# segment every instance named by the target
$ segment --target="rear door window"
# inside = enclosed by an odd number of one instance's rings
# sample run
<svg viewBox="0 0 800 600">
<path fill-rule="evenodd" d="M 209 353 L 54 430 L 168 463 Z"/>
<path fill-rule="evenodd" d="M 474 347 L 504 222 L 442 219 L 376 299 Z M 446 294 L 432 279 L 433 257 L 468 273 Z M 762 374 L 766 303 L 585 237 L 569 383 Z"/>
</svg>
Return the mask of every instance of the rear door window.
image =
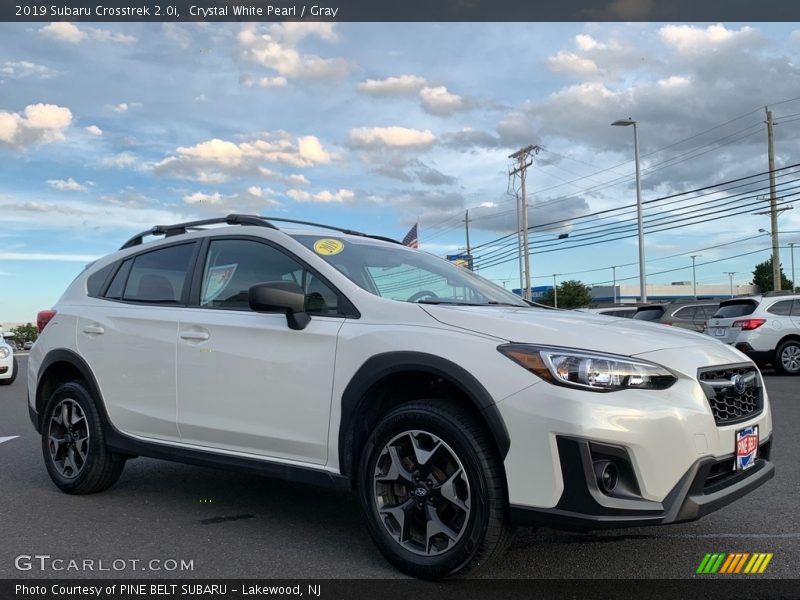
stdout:
<svg viewBox="0 0 800 600">
<path fill-rule="evenodd" d="M 698 307 L 692 306 L 686 306 L 688 307 L 683 307 L 678 310 L 673 314 L 673 318 L 681 320 L 692 320 L 695 318 Z"/>
<path fill-rule="evenodd" d="M 655 307 L 651 308 L 643 308 L 638 310 L 632 318 L 636 320 L 655 321 L 659 319 L 663 316 L 664 312 L 664 308 L 660 307 Z"/>
<path fill-rule="evenodd" d="M 713 318 L 734 318 L 747 315 L 752 314 L 757 306 L 757 303 L 753 301 L 735 301 L 721 304 L 719 308 L 713 316 Z"/>
<path fill-rule="evenodd" d="M 188 272 L 196 243 L 189 243 L 159 249 L 136 256 L 130 271 L 123 295 L 123 300 L 153 303 L 181 303 Z"/>
</svg>

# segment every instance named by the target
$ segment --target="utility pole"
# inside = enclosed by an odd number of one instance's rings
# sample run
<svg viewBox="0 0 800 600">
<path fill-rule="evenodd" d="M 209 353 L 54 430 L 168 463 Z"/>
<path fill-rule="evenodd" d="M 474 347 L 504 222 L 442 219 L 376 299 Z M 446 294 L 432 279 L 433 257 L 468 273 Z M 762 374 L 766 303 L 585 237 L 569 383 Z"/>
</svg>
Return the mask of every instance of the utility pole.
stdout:
<svg viewBox="0 0 800 600">
<path fill-rule="evenodd" d="M 765 107 L 767 120 L 768 150 L 769 175 L 770 191 L 770 210 L 772 250 L 773 289 L 777 291 L 781 291 L 780 261 L 777 216 L 778 218 L 775 173 L 773 122 L 772 111 Z"/>
<path fill-rule="evenodd" d="M 724 272 L 729 276 L 730 280 L 730 297 L 732 298 L 734 297 L 733 290 L 733 275 L 737 274 L 735 273 L 737 272 Z"/>
<path fill-rule="evenodd" d="M 528 245 L 528 218 L 526 184 L 526 176 L 527 168 L 533 164 L 532 160 L 528 160 L 531 153 L 536 154 L 542 149 L 537 145 L 528 145 L 507 157 L 518 162 L 517 168 L 511 171 L 509 175 L 519 174 L 521 183 L 520 203 L 521 207 L 521 250 L 523 255 L 524 267 L 524 285 L 522 291 L 523 298 L 527 300 L 531 300 L 531 283 L 530 260 L 530 253 Z"/>
<path fill-rule="evenodd" d="M 616 280 L 616 272 L 617 266 L 612 266 L 612 275 L 613 281 L 612 285 L 613 295 L 613 303 L 616 304 L 617 302 Z"/>
<path fill-rule="evenodd" d="M 554 301 L 554 308 L 558 308 L 558 293 L 557 289 L 556 278 L 557 274 L 553 274 L 553 279 Z"/>
<path fill-rule="evenodd" d="M 693 294 L 694 300 L 697 300 L 696 275 L 696 269 L 695 264 L 696 258 L 701 257 L 701 255 L 691 255 L 690 257 L 692 260 L 693 283 Z"/>
<path fill-rule="evenodd" d="M 469 210 L 466 210 L 464 222 L 465 222 L 466 236 L 466 251 L 467 257 L 468 267 L 471 271 L 473 268 L 470 242 L 469 233 L 469 221 L 470 223 L 469 214 Z"/>
<path fill-rule="evenodd" d="M 795 242 L 790 242 L 789 244 L 791 251 L 791 259 L 792 281 L 792 292 L 794 292 L 798 287 L 795 277 L 794 253 Z"/>
</svg>

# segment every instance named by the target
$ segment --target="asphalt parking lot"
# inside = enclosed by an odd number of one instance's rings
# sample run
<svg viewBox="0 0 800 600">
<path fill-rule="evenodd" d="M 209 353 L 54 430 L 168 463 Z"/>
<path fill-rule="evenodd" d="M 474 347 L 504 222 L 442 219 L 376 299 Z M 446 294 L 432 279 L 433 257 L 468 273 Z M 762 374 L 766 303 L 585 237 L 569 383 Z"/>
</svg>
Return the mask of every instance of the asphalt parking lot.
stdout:
<svg viewBox="0 0 800 600">
<path fill-rule="evenodd" d="M 385 562 L 369 540 L 354 499 L 348 495 L 292 483 L 141 458 L 129 462 L 119 483 L 105 493 L 89 496 L 69 496 L 58 491 L 48 479 L 41 457 L 40 442 L 28 419 L 25 388 L 27 357 L 19 356 L 21 372 L 14 385 L 0 389 L 0 578 L 84 577 L 299 578 L 391 578 L 401 576 Z M 570 534 L 547 529 L 520 529 L 508 556 L 475 576 L 496 578 L 692 578 L 706 552 L 770 552 L 775 554 L 764 576 L 796 579 L 800 556 L 800 520 L 798 498 L 800 487 L 800 451 L 796 442 L 800 425 L 800 379 L 767 374 L 766 381 L 773 407 L 775 432 L 773 450 L 777 477 L 743 499 L 697 522 L 672 526 Z M 48 555 L 54 559 L 95 561 L 111 569 L 112 561 L 126 561 L 123 568 L 108 572 L 41 569 L 35 560 L 30 570 L 21 571 L 15 566 L 20 555 Z M 171 561 L 192 561 L 192 570 L 166 570 L 175 566 Z"/>
</svg>

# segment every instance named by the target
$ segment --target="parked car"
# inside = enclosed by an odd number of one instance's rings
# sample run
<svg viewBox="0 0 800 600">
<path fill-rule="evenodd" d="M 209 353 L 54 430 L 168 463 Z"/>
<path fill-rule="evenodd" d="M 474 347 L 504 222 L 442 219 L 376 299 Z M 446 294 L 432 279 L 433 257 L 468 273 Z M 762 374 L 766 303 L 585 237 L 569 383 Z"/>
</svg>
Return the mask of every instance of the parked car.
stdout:
<svg viewBox="0 0 800 600">
<path fill-rule="evenodd" d="M 32 349 L 34 342 L 32 341 L 26 341 L 23 346 L 23 350 L 28 351 Z"/>
<path fill-rule="evenodd" d="M 590 313 L 623 318 L 632 318 L 638 308 L 634 305 L 629 306 L 617 306 L 601 308 L 597 308 L 579 309 L 583 311 Z"/>
<path fill-rule="evenodd" d="M 770 364 L 779 372 L 794 375 L 800 375 L 800 294 L 784 294 L 780 293 L 730 299 L 722 302 L 718 310 L 708 322 L 706 333 L 716 339 L 734 346 L 760 365 Z"/>
<path fill-rule="evenodd" d="M 663 324 L 684 328 L 700 332 L 704 332 L 708 319 L 714 315 L 719 306 L 719 301 L 701 300 L 677 300 L 667 304 L 641 308 L 633 318 L 639 320 L 647 320 L 656 321 Z"/>
<path fill-rule="evenodd" d="M 390 562 L 407 574 L 430 579 L 465 573 L 503 554 L 517 524 L 583 529 L 667 524 L 697 519 L 752 491 L 773 476 L 771 410 L 757 366 L 734 349 L 686 331 L 575 312 L 540 309 L 467 270 L 392 240 L 327 226 L 326 232 L 278 230 L 281 220 L 231 214 L 225 218 L 155 227 L 130 239 L 119 251 L 96 261 L 74 280 L 54 307 L 37 315 L 41 334 L 29 357 L 29 410 L 32 423 L 42 437 L 43 460 L 53 483 L 67 494 L 86 494 L 106 489 L 119 479 L 127 459 L 142 456 L 227 468 L 237 468 L 354 491 L 373 541 Z"/>
<path fill-rule="evenodd" d="M 17 361 L 14 355 L 14 348 L 8 343 L 4 339 L 0 338 L 0 385 L 11 385 L 15 380 L 18 372 Z"/>
</svg>

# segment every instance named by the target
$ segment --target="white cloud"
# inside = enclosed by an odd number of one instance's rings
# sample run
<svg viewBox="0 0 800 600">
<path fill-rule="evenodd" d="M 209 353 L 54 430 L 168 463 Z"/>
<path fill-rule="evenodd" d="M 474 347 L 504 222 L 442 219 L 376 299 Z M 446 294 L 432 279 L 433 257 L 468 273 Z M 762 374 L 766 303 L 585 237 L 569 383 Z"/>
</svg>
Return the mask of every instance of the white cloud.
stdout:
<svg viewBox="0 0 800 600">
<path fill-rule="evenodd" d="M 64 21 L 60 22 L 53 22 L 43 27 L 39 30 L 41 34 L 54 40 L 73 44 L 77 44 L 87 37 L 87 34 L 72 23 Z"/>
<path fill-rule="evenodd" d="M 26 106 L 22 114 L 3 111 L 0 111 L 0 144 L 4 143 L 12 146 L 21 147 L 37 143 L 50 143 L 64 140 L 64 131 L 70 126 L 72 119 L 72 112 L 67 108 L 50 104 L 34 104 Z"/>
<path fill-rule="evenodd" d="M 245 25 L 237 37 L 242 56 L 245 60 L 256 63 L 275 72 L 281 77 L 288 79 L 340 79 L 348 75 L 351 68 L 349 63 L 343 58 L 323 58 L 317 55 L 301 53 L 296 47 L 304 38 L 311 36 L 330 42 L 337 40 L 333 23 L 296 23 L 288 22 L 272 25 L 266 28 L 252 24 Z"/>
<path fill-rule="evenodd" d="M 125 102 L 114 105 L 107 105 L 108 108 L 114 112 L 119 113 L 125 113 L 134 108 L 139 108 L 143 105 L 139 102 Z"/>
<path fill-rule="evenodd" d="M 138 39 L 133 36 L 126 34 L 105 29 L 91 28 L 84 30 L 70 22 L 62 21 L 60 22 L 53 22 L 43 27 L 39 30 L 42 35 L 56 41 L 73 44 L 78 44 L 89 37 L 93 40 L 103 43 L 114 43 L 128 45 L 135 43 Z"/>
<path fill-rule="evenodd" d="M 658 80 L 658 85 L 664 88 L 672 88 L 686 86 L 690 84 L 690 80 L 688 77 L 680 76 L 671 76 L 666 78 Z"/>
<path fill-rule="evenodd" d="M 61 179 L 55 180 L 48 180 L 47 184 L 51 187 L 59 191 L 77 191 L 82 192 L 88 190 L 87 186 L 79 183 L 71 177 L 66 180 Z"/>
<path fill-rule="evenodd" d="M 665 25 L 659 29 L 659 35 L 664 43 L 674 48 L 680 53 L 691 54 L 718 51 L 739 43 L 747 43 L 757 40 L 759 36 L 757 31 L 751 27 L 744 26 L 738 30 L 729 29 L 719 23 L 702 28 L 691 25 Z"/>
<path fill-rule="evenodd" d="M 122 168 L 133 166 L 137 163 L 136 157 L 132 154 L 128 152 L 122 152 L 105 158 L 100 161 L 100 164 L 105 167 Z"/>
<path fill-rule="evenodd" d="M 556 55 L 547 58 L 546 63 L 551 70 L 555 72 L 560 72 L 582 74 L 592 74 L 598 72 L 598 67 L 594 60 L 587 58 L 583 58 L 572 52 L 560 51 Z"/>
<path fill-rule="evenodd" d="M 46 66 L 23 60 L 24 61 L 18 61 L 4 62 L 2 67 L 0 67 L 0 78 L 5 77 L 13 79 L 31 78 L 42 79 L 49 79 L 58 75 L 58 73 Z"/>
<path fill-rule="evenodd" d="M 224 197 L 218 192 L 210 194 L 199 192 L 195 192 L 195 193 L 184 196 L 183 201 L 188 204 L 196 204 L 200 203 L 211 204 L 220 204 Z"/>
<path fill-rule="evenodd" d="M 368 147 L 419 148 L 429 148 L 435 141 L 435 135 L 429 130 L 421 130 L 396 126 L 389 127 L 378 127 L 370 128 L 364 127 L 352 129 L 349 134 L 350 141 L 354 146 Z"/>
<path fill-rule="evenodd" d="M 221 183 L 233 176 L 239 177 L 248 176 L 274 181 L 288 185 L 308 185 L 308 180 L 303 174 L 283 174 L 263 166 L 264 162 L 288 165 L 294 167 L 311 167 L 331 162 L 335 158 L 315 135 L 302 136 L 294 138 L 285 131 L 266 132 L 239 142 L 234 142 L 216 138 L 191 146 L 177 148 L 175 154 L 152 165 L 153 171 L 157 174 L 189 179 L 205 183 Z"/>
<path fill-rule="evenodd" d="M 95 125 L 91 125 L 86 127 L 85 126 L 84 130 L 91 135 L 96 136 L 102 136 L 103 132 L 101 128 Z"/>
<path fill-rule="evenodd" d="M 286 195 L 297 202 L 308 203 L 342 203 L 352 201 L 355 197 L 355 193 L 347 189 L 340 189 L 336 192 L 332 192 L 325 190 L 312 194 L 303 190 L 291 189 L 286 192 Z"/>
<path fill-rule="evenodd" d="M 285 87 L 288 83 L 286 77 L 262 77 L 257 82 L 260 87 L 270 88 L 271 87 Z"/>
<path fill-rule="evenodd" d="M 0 260 L 13 261 L 31 261 L 54 262 L 73 262 L 88 263 L 96 260 L 100 257 L 95 255 L 73 254 L 49 253 L 2 252 L 0 252 Z"/>
<path fill-rule="evenodd" d="M 381 80 L 371 79 L 361 82 L 357 86 L 358 90 L 365 93 L 376 96 L 405 95 L 415 94 L 428 84 L 426 79 L 419 76 L 406 74 L 399 76 L 386 78 Z"/>
<path fill-rule="evenodd" d="M 256 186 L 250 186 L 242 192 L 229 195 L 225 195 L 219 192 L 206 193 L 202 192 L 196 192 L 182 196 L 184 203 L 200 209 L 208 208 L 215 213 L 224 212 L 252 212 L 256 213 L 264 209 L 280 206 L 280 202 L 275 199 L 273 189 Z"/>
<path fill-rule="evenodd" d="M 89 31 L 92 39 L 101 42 L 107 42 L 128 45 L 136 43 L 137 39 L 136 37 L 126 34 L 103 29 L 90 29 Z"/>
<path fill-rule="evenodd" d="M 445 86 L 439 86 L 435 87 L 425 87 L 420 91 L 421 105 L 424 110 L 429 113 L 440 116 L 448 116 L 460 110 L 468 108 L 467 104 L 461 96 L 449 92 Z"/>
</svg>

